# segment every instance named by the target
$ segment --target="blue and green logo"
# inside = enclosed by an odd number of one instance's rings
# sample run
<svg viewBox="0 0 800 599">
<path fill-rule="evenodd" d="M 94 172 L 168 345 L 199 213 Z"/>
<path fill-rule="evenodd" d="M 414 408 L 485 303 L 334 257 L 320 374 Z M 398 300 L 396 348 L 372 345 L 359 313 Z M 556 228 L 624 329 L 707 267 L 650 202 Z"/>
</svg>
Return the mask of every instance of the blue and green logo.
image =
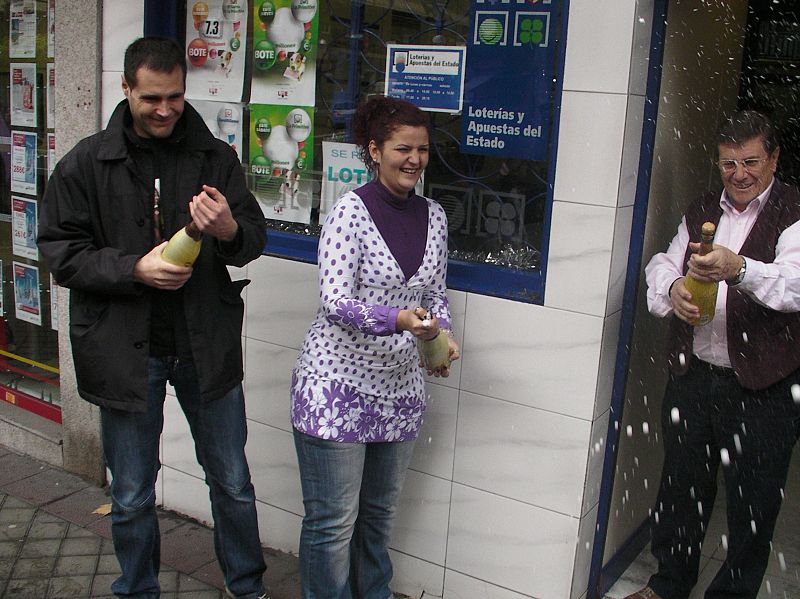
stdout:
<svg viewBox="0 0 800 599">
<path fill-rule="evenodd" d="M 478 33 L 481 43 L 489 45 L 496 45 L 503 39 L 503 24 L 499 19 L 492 17 L 482 21 L 479 27 Z"/>
</svg>

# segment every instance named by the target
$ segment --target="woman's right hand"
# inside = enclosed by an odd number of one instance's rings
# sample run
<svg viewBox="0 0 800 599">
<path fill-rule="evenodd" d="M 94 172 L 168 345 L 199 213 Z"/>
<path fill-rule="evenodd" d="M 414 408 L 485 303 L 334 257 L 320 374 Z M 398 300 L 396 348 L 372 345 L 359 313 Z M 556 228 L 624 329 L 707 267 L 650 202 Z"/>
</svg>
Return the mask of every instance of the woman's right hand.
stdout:
<svg viewBox="0 0 800 599">
<path fill-rule="evenodd" d="M 427 314 L 424 308 L 419 307 L 414 310 L 402 309 L 399 313 L 397 319 L 397 329 L 400 331 L 409 331 L 414 337 L 425 340 L 432 340 L 438 335 L 439 329 L 438 320 L 435 316 L 430 320 L 424 319 Z"/>
</svg>

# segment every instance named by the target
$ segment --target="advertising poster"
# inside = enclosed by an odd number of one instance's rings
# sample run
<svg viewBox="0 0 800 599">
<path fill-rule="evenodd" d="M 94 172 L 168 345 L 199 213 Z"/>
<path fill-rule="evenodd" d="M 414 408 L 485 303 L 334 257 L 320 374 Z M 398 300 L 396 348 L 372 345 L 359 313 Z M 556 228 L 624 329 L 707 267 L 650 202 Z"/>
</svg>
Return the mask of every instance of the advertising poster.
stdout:
<svg viewBox="0 0 800 599">
<path fill-rule="evenodd" d="M 250 102 L 269 104 L 284 104 L 296 106 L 313 106 L 315 101 L 316 63 L 318 36 L 318 0 L 254 0 L 253 68 Z"/>
<path fill-rule="evenodd" d="M 36 156 L 37 142 L 37 134 L 18 131 L 11 131 L 12 142 L 11 153 L 11 192 L 22 193 L 30 195 L 36 195 L 37 181 Z"/>
<path fill-rule="evenodd" d="M 306 224 L 310 222 L 313 182 L 310 175 L 313 164 L 313 108 L 255 104 L 250 106 L 250 172 L 253 178 L 251 186 L 266 218 Z"/>
<path fill-rule="evenodd" d="M 52 174 L 56 165 L 55 142 L 55 133 L 47 133 L 47 153 L 46 157 L 47 161 L 47 171 L 48 181 Z"/>
<path fill-rule="evenodd" d="M 536 3 L 495 3 L 490 5 L 479 0 L 471 0 L 469 31 L 461 147 L 462 153 L 489 155 L 543 161 L 547 154 L 555 61 L 555 28 L 560 21 L 559 13 L 561 4 L 546 0 Z"/>
<path fill-rule="evenodd" d="M 11 125 L 16 126 L 36 128 L 37 124 L 36 112 L 37 100 L 36 71 L 36 63 L 12 63 L 9 65 L 10 75 L 11 103 Z"/>
<path fill-rule="evenodd" d="M 36 58 L 36 0 L 11 0 L 9 6 L 10 13 L 9 28 L 9 58 Z"/>
<path fill-rule="evenodd" d="M 47 77 L 46 110 L 46 128 L 51 129 L 55 129 L 55 65 L 52 63 L 48 63 L 46 75 Z"/>
<path fill-rule="evenodd" d="M 189 0 L 187 4 L 186 27 L 186 47 L 188 66 L 186 85 L 186 97 L 192 99 L 211 99 L 223 101 L 240 102 L 243 97 L 245 61 L 248 20 L 247 0 Z"/>
<path fill-rule="evenodd" d="M 55 0 L 48 0 L 47 25 L 47 58 L 54 58 L 55 54 Z"/>
<path fill-rule="evenodd" d="M 242 121 L 243 105 L 238 103 L 231 103 L 202 100 L 194 100 L 190 103 L 202 117 L 212 134 L 219 139 L 226 142 L 236 151 L 240 161 L 242 160 L 243 126 Z"/>
<path fill-rule="evenodd" d="M 38 204 L 36 200 L 12 196 L 12 250 L 14 255 L 38 261 L 38 249 L 36 243 L 38 228 L 37 222 L 38 210 Z"/>
<path fill-rule="evenodd" d="M 41 309 L 39 289 L 39 268 L 14 261 L 13 265 L 15 297 L 15 316 L 19 320 L 41 326 Z"/>
<path fill-rule="evenodd" d="M 52 330 L 59 331 L 58 303 L 60 287 L 56 284 L 52 274 L 49 275 L 50 287 L 50 304 L 51 326 Z"/>
<path fill-rule="evenodd" d="M 465 70 L 465 56 L 466 48 L 462 46 L 419 46 L 388 44 L 387 49 L 385 91 L 385 95 L 404 99 L 427 111 L 458 113 L 462 110 Z"/>
<path fill-rule="evenodd" d="M 345 194 L 371 181 L 374 177 L 361 159 L 358 146 L 350 143 L 322 141 L 322 154 L 323 171 L 321 179 L 321 189 L 319 211 L 319 221 L 321 224 L 337 200 Z M 424 171 L 415 188 L 417 194 L 422 195 L 424 187 Z"/>
</svg>

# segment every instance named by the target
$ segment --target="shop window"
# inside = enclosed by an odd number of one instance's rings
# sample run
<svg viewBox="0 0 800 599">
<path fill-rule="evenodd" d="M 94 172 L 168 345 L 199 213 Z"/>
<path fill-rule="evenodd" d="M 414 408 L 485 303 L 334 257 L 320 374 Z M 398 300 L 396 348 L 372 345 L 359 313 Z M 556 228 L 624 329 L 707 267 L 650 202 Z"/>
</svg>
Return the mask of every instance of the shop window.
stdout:
<svg viewBox="0 0 800 599">
<path fill-rule="evenodd" d="M 4 3 L 0 16 L 0 79 L 4 82 L 0 96 L 0 178 L 0 334 L 0 398 L 60 423 L 60 407 L 56 297 L 58 291 L 35 244 L 38 210 L 50 168 L 54 166 L 55 123 L 54 18 L 55 0 L 12 0 Z"/>
<path fill-rule="evenodd" d="M 455 0 L 448 2 L 373 0 L 350 2 L 338 0 L 187 0 L 174 7 L 180 17 L 175 37 L 185 43 L 189 62 L 187 97 L 221 138 L 233 139 L 271 230 L 266 253 L 314 262 L 320 225 L 335 196 L 366 181 L 365 173 L 332 158 L 341 143 L 349 143 L 353 109 L 369 94 L 385 93 L 388 71 L 393 95 L 404 94 L 430 112 L 433 126 L 431 159 L 420 192 L 441 203 L 448 215 L 450 239 L 449 287 L 533 302 L 542 302 L 560 95 L 566 10 L 563 2 L 547 0 Z M 459 50 L 467 51 L 458 67 L 466 77 L 454 83 L 446 69 L 419 68 L 414 85 L 408 72 L 398 78 L 396 66 L 413 53 Z M 146 32 L 164 34 L 164 2 L 146 2 Z M 309 135 L 288 129 L 284 118 L 299 118 Z M 464 103 L 443 108 L 449 93 Z M 224 118 L 225 104 L 233 116 Z"/>
</svg>

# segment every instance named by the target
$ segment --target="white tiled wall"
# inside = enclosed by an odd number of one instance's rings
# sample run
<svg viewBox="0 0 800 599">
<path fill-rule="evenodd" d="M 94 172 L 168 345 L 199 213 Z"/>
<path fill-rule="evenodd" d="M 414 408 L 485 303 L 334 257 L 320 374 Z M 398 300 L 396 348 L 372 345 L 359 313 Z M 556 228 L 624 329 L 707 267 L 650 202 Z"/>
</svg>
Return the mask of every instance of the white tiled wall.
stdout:
<svg viewBox="0 0 800 599">
<path fill-rule="evenodd" d="M 446 599 L 579 599 L 585 595 L 596 519 L 626 270 L 642 121 L 652 0 L 621 0 L 611 3 L 571 0 L 568 39 L 545 298 L 543 307 L 457 291 L 449 292 L 456 337 L 462 342 L 463 356 L 448 379 L 429 380 L 430 402 L 402 498 L 392 546 L 396 589 L 414 596 L 442 596 Z M 239 273 L 253 281 L 246 290 L 245 385 L 249 432 L 247 451 L 257 495 L 262 540 L 270 546 L 296 552 L 303 510 L 289 417 L 289 376 L 300 345 L 317 307 L 316 267 L 265 255 Z M 207 493 L 188 438 L 188 429 L 173 398 L 166 404 L 161 499 L 169 507 L 209 521 Z M 105 1 L 104 72 L 104 120 L 118 100 L 122 50 L 140 31 L 131 23 L 141 23 L 143 2 Z"/>
</svg>

